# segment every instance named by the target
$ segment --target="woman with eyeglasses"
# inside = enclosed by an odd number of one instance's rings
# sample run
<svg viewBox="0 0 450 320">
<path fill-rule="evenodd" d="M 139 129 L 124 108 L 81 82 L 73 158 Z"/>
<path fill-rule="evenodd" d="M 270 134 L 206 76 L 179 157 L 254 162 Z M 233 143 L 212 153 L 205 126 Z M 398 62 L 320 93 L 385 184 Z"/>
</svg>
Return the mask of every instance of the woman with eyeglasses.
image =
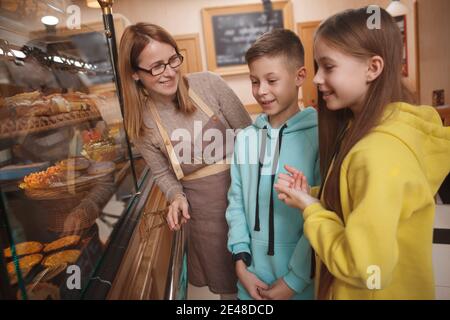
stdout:
<svg viewBox="0 0 450 320">
<path fill-rule="evenodd" d="M 244 128 L 251 124 L 251 119 L 237 96 L 219 76 L 209 72 L 202 72 L 185 75 L 181 74 L 180 67 L 183 62 L 183 57 L 179 52 L 176 42 L 168 32 L 159 26 L 146 23 L 139 23 L 126 28 L 120 43 L 119 64 L 125 108 L 124 121 L 128 133 L 150 168 L 156 183 L 165 195 L 170 204 L 167 217 L 168 226 L 172 230 L 179 230 L 184 223 L 188 229 L 188 281 L 197 287 L 208 286 L 213 293 L 221 294 L 222 298 L 229 299 L 235 296 L 237 283 L 232 258 L 226 247 L 228 229 L 225 217 L 227 205 L 227 193 L 230 183 L 229 164 L 226 160 L 231 158 L 234 140 L 226 137 L 233 129 Z"/>
</svg>

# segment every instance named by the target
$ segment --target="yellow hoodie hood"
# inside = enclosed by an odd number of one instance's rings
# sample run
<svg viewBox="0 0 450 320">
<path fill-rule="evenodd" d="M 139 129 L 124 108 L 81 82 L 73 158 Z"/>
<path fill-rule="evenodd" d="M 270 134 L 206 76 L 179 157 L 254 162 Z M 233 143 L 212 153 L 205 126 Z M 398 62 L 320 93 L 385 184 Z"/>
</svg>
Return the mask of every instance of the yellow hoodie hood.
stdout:
<svg viewBox="0 0 450 320">
<path fill-rule="evenodd" d="M 376 127 L 373 131 L 383 132 L 395 136 L 408 146 L 414 154 L 428 180 L 431 190 L 435 194 L 450 170 L 450 127 L 443 127 L 441 118 L 438 113 L 433 107 L 427 106 L 415 106 L 405 103 L 398 102 L 389 104 L 386 108 L 383 118 L 382 124 Z"/>
</svg>

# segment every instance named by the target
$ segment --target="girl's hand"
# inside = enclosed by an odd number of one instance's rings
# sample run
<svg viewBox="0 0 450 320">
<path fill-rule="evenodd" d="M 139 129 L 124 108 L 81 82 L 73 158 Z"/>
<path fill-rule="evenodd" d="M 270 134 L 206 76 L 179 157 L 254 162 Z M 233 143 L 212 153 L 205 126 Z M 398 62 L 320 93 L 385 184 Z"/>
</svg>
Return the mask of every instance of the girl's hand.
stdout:
<svg viewBox="0 0 450 320">
<path fill-rule="evenodd" d="M 285 168 L 291 175 L 279 174 L 279 178 L 277 182 L 274 186 L 275 190 L 279 193 L 278 198 L 284 202 L 289 206 L 303 210 L 310 205 L 314 203 L 319 202 L 319 200 L 311 196 L 310 195 L 310 188 L 307 182 L 307 180 L 303 173 L 292 167 L 286 165 Z"/>
<path fill-rule="evenodd" d="M 256 300 L 265 300 L 260 294 L 259 290 L 265 290 L 269 289 L 269 286 L 258 278 L 256 275 L 247 270 L 245 263 L 241 260 L 236 262 L 236 273 L 239 280 L 252 298 Z"/>
<path fill-rule="evenodd" d="M 306 177 L 302 172 L 293 167 L 286 165 L 285 164 L 285 169 L 290 173 L 294 180 L 290 186 L 294 188 L 294 189 L 301 190 L 306 193 L 310 194 L 310 190 L 311 190 Z"/>
<path fill-rule="evenodd" d="M 182 224 L 186 223 L 190 218 L 188 211 L 189 206 L 187 200 L 184 195 L 180 194 L 175 197 L 175 198 L 170 205 L 167 216 L 167 222 L 170 230 L 175 231 L 180 230 Z M 179 224 L 179 214 L 181 211 L 181 220 Z"/>
</svg>

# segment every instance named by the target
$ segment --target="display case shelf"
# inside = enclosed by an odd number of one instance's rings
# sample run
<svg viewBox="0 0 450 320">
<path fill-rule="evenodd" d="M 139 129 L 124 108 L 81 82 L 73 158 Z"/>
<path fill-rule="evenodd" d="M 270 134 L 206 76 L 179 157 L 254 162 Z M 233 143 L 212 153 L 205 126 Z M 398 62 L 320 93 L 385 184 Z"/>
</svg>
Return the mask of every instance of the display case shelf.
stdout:
<svg viewBox="0 0 450 320">
<path fill-rule="evenodd" d="M 74 111 L 66 113 L 63 113 L 51 116 L 28 117 L 13 119 L 8 119 L 0 123 L 0 139 L 11 138 L 15 138 L 26 135 L 43 132 L 68 126 L 75 126 L 78 124 L 93 120 L 101 120 L 102 116 L 97 109 L 92 110 L 80 111 Z"/>
<path fill-rule="evenodd" d="M 152 183 L 148 169 L 142 159 L 134 156 L 124 128 L 120 102 L 113 76 L 114 72 L 107 40 L 101 23 L 96 23 L 73 31 L 61 26 L 54 33 L 20 17 L 33 16 L 32 7 L 16 6 L 14 12 L 18 18 L 12 22 L 0 9 L 0 95 L 0 169 L 13 175 L 4 175 L 0 185 L 0 298 L 17 299 L 105 299 L 110 292 L 98 278 L 106 276 L 113 281 L 120 266 L 132 235 L 139 224 Z M 79 280 L 73 287 L 67 284 L 72 270 L 79 270 Z M 27 261 L 33 253 L 43 260 L 31 264 Z M 38 242 L 37 252 L 20 252 L 21 248 L 29 249 Z M 49 269 L 48 261 L 56 261 L 57 269 Z M 76 2 L 67 0 L 65 6 Z M 53 278 L 47 276 L 57 272 Z M 47 1 L 39 0 L 44 6 Z M 42 279 L 42 271 L 47 273 Z"/>
</svg>

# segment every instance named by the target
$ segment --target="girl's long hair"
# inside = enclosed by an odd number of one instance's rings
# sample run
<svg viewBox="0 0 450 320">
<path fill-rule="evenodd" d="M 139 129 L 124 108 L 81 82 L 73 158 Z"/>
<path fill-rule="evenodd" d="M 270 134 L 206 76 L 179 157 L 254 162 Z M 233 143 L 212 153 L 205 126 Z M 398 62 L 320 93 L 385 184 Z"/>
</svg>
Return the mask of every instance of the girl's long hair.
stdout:
<svg viewBox="0 0 450 320">
<path fill-rule="evenodd" d="M 145 106 L 145 102 L 148 95 L 140 81 L 135 81 L 131 76 L 136 72 L 135 68 L 138 64 L 138 59 L 141 53 L 150 41 L 154 40 L 171 45 L 179 55 L 179 50 L 177 44 L 174 39 L 166 30 L 159 26 L 147 23 L 137 23 L 126 28 L 121 38 L 119 53 L 119 70 L 121 78 L 121 84 L 124 100 L 124 121 L 126 129 L 131 139 L 135 139 L 139 138 L 143 124 L 143 113 Z M 196 109 L 188 97 L 188 87 L 186 79 L 181 75 L 176 96 L 178 107 L 181 112 L 190 113 Z"/>
<path fill-rule="evenodd" d="M 379 29 L 369 29 L 367 20 L 372 16 L 368 12 L 368 6 L 358 9 L 346 10 L 327 19 L 320 25 L 315 35 L 315 42 L 324 41 L 329 46 L 346 54 L 359 59 L 366 59 L 376 56 L 382 57 L 384 61 L 384 69 L 377 79 L 370 83 L 360 114 L 356 118 L 348 108 L 335 111 L 331 111 L 327 109 L 323 100 L 319 96 L 319 123 L 320 165 L 321 173 L 323 180 L 329 174 L 323 189 L 323 198 L 324 204 L 327 209 L 335 212 L 344 222 L 340 196 L 340 173 L 343 160 L 355 144 L 365 136 L 380 122 L 385 106 L 392 102 L 405 101 L 412 102 L 412 96 L 403 84 L 401 71 L 402 65 L 402 39 L 400 30 L 392 17 L 384 9 L 380 8 L 381 15 L 380 20 L 381 24 Z M 322 262 L 320 273 L 318 299 L 326 299 L 334 278 Z M 342 133 L 346 130 L 344 136 L 335 133 Z M 351 126 L 348 121 L 352 121 Z"/>
</svg>

